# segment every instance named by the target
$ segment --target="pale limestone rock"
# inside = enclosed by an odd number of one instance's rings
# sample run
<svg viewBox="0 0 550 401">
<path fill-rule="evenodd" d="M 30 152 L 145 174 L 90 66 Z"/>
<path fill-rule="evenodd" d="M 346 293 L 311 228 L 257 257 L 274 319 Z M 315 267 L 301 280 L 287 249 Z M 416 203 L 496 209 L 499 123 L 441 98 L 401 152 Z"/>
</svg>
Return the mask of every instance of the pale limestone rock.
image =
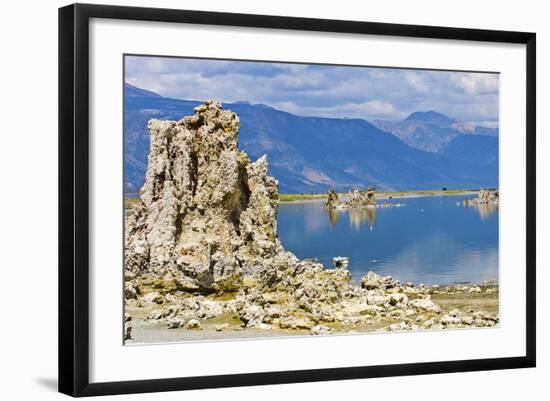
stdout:
<svg viewBox="0 0 550 401">
<path fill-rule="evenodd" d="M 125 288 L 124 295 L 125 299 L 137 299 L 140 294 L 139 287 L 131 283 L 126 283 Z"/>
<path fill-rule="evenodd" d="M 478 193 L 477 197 L 473 199 L 466 199 L 463 203 L 467 206 L 471 205 L 482 206 L 486 205 L 495 206 L 499 204 L 499 190 L 489 190 L 481 188 Z"/>
<path fill-rule="evenodd" d="M 356 188 L 351 191 L 349 195 L 349 198 L 346 204 L 347 207 L 352 208 L 372 207 L 376 205 L 375 192 L 375 188 L 371 186 L 365 191 L 361 191 Z"/>
<path fill-rule="evenodd" d="M 242 280 L 246 269 L 253 269 L 262 259 L 283 251 L 276 233 L 277 181 L 267 175 L 267 160 L 265 156 L 252 163 L 244 152 L 240 152 L 237 145 L 239 120 L 235 113 L 222 109 L 218 102 L 207 102 L 195 109 L 195 114 L 178 121 L 165 121 L 151 120 L 148 125 L 151 141 L 146 182 L 141 191 L 141 203 L 135 208 L 126 225 L 125 265 L 128 272 L 161 275 L 169 271 L 174 275 L 177 289 L 192 291 L 200 290 L 235 291 L 242 287 Z"/>
<path fill-rule="evenodd" d="M 370 271 L 367 275 L 362 278 L 361 283 L 361 287 L 368 290 L 385 290 L 400 286 L 399 285 L 399 281 L 395 280 L 390 276 L 385 276 L 385 277 L 378 275 L 375 273 Z"/>
<path fill-rule="evenodd" d="M 325 335 L 330 334 L 333 332 L 332 331 L 329 327 L 321 325 L 316 325 L 318 326 L 314 326 L 310 331 L 310 334 L 315 335 Z"/>
<path fill-rule="evenodd" d="M 439 306 L 432 301 L 430 296 L 428 294 L 426 297 L 420 298 L 415 299 L 408 302 L 408 306 L 411 307 L 421 310 L 436 313 L 440 313 L 441 310 Z"/>
<path fill-rule="evenodd" d="M 167 321 L 167 327 L 170 329 L 176 329 L 184 326 L 185 325 L 185 321 L 181 319 L 177 318 L 172 318 Z"/>
<path fill-rule="evenodd" d="M 161 295 L 159 292 L 155 291 L 154 291 L 146 294 L 143 298 L 146 302 L 153 303 L 161 303 L 159 302 L 161 299 Z"/>
<path fill-rule="evenodd" d="M 219 332 L 227 329 L 231 326 L 230 325 L 229 323 L 221 323 L 223 324 L 216 325 L 215 330 Z"/>
<path fill-rule="evenodd" d="M 196 330 L 202 330 L 202 327 L 198 319 L 191 319 L 185 324 L 185 328 L 187 329 Z"/>
<path fill-rule="evenodd" d="M 347 257 L 337 256 L 332 259 L 332 263 L 335 268 L 347 268 L 349 265 L 349 257 Z"/>
</svg>

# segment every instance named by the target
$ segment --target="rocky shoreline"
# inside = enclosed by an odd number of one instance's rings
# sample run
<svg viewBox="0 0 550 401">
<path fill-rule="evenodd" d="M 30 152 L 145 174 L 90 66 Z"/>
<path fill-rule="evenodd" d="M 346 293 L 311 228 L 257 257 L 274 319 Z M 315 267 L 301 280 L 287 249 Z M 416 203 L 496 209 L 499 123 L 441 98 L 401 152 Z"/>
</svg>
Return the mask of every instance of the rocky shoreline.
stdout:
<svg viewBox="0 0 550 401">
<path fill-rule="evenodd" d="M 234 339 L 268 337 L 282 337 L 296 335 L 325 335 L 422 330 L 443 330 L 480 327 L 497 327 L 499 322 L 498 311 L 499 287 L 493 282 L 483 283 L 479 285 L 427 286 L 402 285 L 389 277 L 382 277 L 370 272 L 362 282 L 361 289 L 364 293 L 363 302 L 349 301 L 335 316 L 316 316 L 290 312 L 291 308 L 282 300 L 272 296 L 262 297 L 262 302 L 247 303 L 246 298 L 237 294 L 211 295 L 193 295 L 164 287 L 160 288 L 160 284 L 146 281 L 140 284 L 142 295 L 126 301 L 126 312 L 131 319 L 127 325 L 133 328 L 128 344 Z M 280 313 L 280 309 L 286 309 L 286 313 Z M 255 319 L 250 325 L 252 315 Z"/>
<path fill-rule="evenodd" d="M 155 342 L 156 337 L 167 337 L 204 339 L 210 337 L 204 333 L 239 333 L 237 337 L 257 336 L 262 333 L 310 334 L 319 335 L 356 331 L 375 331 L 430 330 L 469 327 L 492 327 L 499 323 L 498 308 L 487 310 L 486 306 L 447 309 L 433 299 L 478 297 L 498 300 L 498 287 L 495 283 L 480 285 L 443 287 L 403 284 L 390 277 L 383 277 L 370 272 L 362 278 L 360 285 L 353 283 L 347 267 L 349 260 L 343 257 L 334 262 L 335 268 L 329 269 L 314 259 L 300 259 L 284 249 L 277 235 L 277 181 L 269 175 L 266 155 L 252 163 L 246 153 L 238 149 L 239 117 L 216 102 L 208 101 L 195 109 L 195 114 L 178 121 L 151 120 L 148 125 L 151 141 L 146 180 L 137 203 L 126 217 L 125 248 L 125 338 L 126 342 Z M 354 193 L 351 199 L 358 206 L 377 207 L 373 191 L 365 193 Z M 158 334 L 148 338 L 142 334 L 152 327 Z"/>
</svg>

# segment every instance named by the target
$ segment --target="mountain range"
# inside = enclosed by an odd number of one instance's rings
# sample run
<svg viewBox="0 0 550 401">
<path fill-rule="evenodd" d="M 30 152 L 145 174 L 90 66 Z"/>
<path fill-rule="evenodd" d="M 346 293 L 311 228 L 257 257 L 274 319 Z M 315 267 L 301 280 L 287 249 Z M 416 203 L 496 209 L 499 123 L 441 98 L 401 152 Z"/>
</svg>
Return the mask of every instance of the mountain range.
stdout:
<svg viewBox="0 0 550 401">
<path fill-rule="evenodd" d="M 265 105 L 238 102 L 224 104 L 224 108 L 234 111 L 240 117 L 239 146 L 254 160 L 264 154 L 268 155 L 270 174 L 279 180 L 280 193 L 298 193 L 325 192 L 330 185 L 339 191 L 346 191 L 353 187 L 363 188 L 374 184 L 378 190 L 409 190 L 414 189 L 498 187 L 498 132 L 488 131 L 488 135 L 469 127 L 463 133 L 459 132 L 460 123 L 439 113 L 414 113 L 402 122 L 396 123 L 377 121 L 372 124 L 362 119 L 307 117 L 294 115 Z M 129 196 L 135 196 L 143 184 L 149 150 L 149 138 L 146 127 L 150 118 L 177 120 L 193 113 L 193 108 L 202 102 L 163 97 L 155 93 L 125 83 L 124 114 L 124 145 L 125 193 Z M 401 137 L 397 132 L 410 124 L 416 126 L 415 134 Z M 429 147 L 430 142 L 438 142 L 437 146 Z M 421 149 L 423 142 L 428 149 Z M 414 137 L 415 147 L 410 143 Z"/>
<path fill-rule="evenodd" d="M 444 151 L 447 145 L 455 138 L 464 135 L 482 135 L 498 137 L 498 129 L 479 126 L 469 123 L 463 123 L 434 111 L 429 111 L 425 112 L 415 112 L 402 121 L 394 122 L 395 121 L 376 120 L 371 123 L 381 130 L 391 133 L 413 148 L 430 152 L 439 152 Z"/>
</svg>

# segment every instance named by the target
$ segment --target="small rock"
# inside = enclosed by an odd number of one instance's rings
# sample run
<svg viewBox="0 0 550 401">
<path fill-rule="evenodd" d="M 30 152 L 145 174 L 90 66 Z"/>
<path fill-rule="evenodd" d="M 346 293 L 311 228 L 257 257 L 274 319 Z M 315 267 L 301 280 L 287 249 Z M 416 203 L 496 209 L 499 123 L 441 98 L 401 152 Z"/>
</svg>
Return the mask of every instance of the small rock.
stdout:
<svg viewBox="0 0 550 401">
<path fill-rule="evenodd" d="M 188 329 L 202 330 L 202 327 L 200 322 L 196 319 L 191 319 L 186 323 L 185 327 Z"/>
<path fill-rule="evenodd" d="M 398 323 L 390 325 L 387 329 L 389 331 L 396 331 L 409 330 L 412 328 L 407 323 L 403 322 L 399 323 Z"/>
<path fill-rule="evenodd" d="M 435 324 L 435 320 L 433 319 L 429 319 L 424 322 L 423 322 L 422 326 L 427 329 L 430 329 Z"/>
<path fill-rule="evenodd" d="M 132 326 L 130 325 L 126 325 L 125 329 L 125 333 L 124 338 L 126 340 L 131 340 L 132 338 Z"/>
<path fill-rule="evenodd" d="M 488 321 L 492 321 L 492 322 L 496 323 L 500 320 L 499 319 L 496 315 L 488 313 L 487 313 L 483 315 L 483 319 Z"/>
<path fill-rule="evenodd" d="M 223 309 L 219 303 L 213 301 L 206 300 L 197 303 L 199 307 L 198 316 L 203 319 L 208 319 L 219 316 L 223 314 Z"/>
<path fill-rule="evenodd" d="M 241 320 L 245 323 L 247 327 L 253 327 L 261 323 L 265 316 L 265 312 L 263 308 L 255 304 L 249 303 L 244 306 L 240 312 L 240 316 Z"/>
<path fill-rule="evenodd" d="M 450 312 L 442 317 L 440 321 L 440 323 L 444 325 L 445 326 L 456 326 L 462 324 L 462 320 L 459 316 L 458 318 L 459 312 L 459 311 L 455 309 Z"/>
<path fill-rule="evenodd" d="M 184 321 L 177 318 L 172 318 L 167 321 L 167 327 L 170 329 L 176 329 L 184 326 Z"/>
<path fill-rule="evenodd" d="M 255 326 L 255 328 L 263 330 L 271 330 L 272 328 L 273 327 L 269 324 L 263 323 L 259 323 L 259 324 Z"/>
<path fill-rule="evenodd" d="M 440 307 L 436 304 L 427 296 L 426 298 L 422 298 L 416 299 L 409 301 L 408 306 L 423 310 L 429 312 L 440 313 Z"/>
<path fill-rule="evenodd" d="M 362 278 L 361 283 L 361 287 L 368 290 L 373 290 L 377 289 L 384 290 L 393 288 L 399 285 L 398 281 L 393 279 L 391 276 L 387 276 L 383 277 L 371 271 L 367 275 Z"/>
<path fill-rule="evenodd" d="M 389 304 L 393 306 L 395 306 L 399 304 L 405 304 L 409 301 L 407 295 L 400 293 L 394 293 L 389 295 Z"/>
<path fill-rule="evenodd" d="M 318 325 L 311 328 L 310 333 L 312 335 L 325 335 L 330 334 L 333 332 L 332 331 L 329 327 L 321 325 Z"/>
<path fill-rule="evenodd" d="M 222 324 L 216 325 L 215 330 L 219 332 L 229 328 L 230 326 L 230 324 L 228 323 L 224 323 Z"/>
<path fill-rule="evenodd" d="M 160 303 L 161 297 L 160 293 L 156 291 L 154 291 L 146 294 L 143 298 L 143 300 L 149 303 Z"/>
<path fill-rule="evenodd" d="M 137 299 L 137 297 L 139 294 L 138 289 L 139 291 L 139 287 L 136 286 L 131 284 L 126 284 L 124 293 L 125 299 Z"/>
<path fill-rule="evenodd" d="M 347 257 L 337 256 L 332 259 L 332 262 L 335 268 L 347 268 L 349 265 L 349 257 Z"/>
</svg>

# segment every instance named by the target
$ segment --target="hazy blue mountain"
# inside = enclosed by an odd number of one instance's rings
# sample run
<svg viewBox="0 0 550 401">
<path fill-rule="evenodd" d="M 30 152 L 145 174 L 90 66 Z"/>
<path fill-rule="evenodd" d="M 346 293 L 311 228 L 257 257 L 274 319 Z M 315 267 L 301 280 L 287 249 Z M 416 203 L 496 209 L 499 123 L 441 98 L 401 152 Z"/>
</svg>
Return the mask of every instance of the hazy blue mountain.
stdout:
<svg viewBox="0 0 550 401">
<path fill-rule="evenodd" d="M 498 136 L 498 130 L 494 129 L 461 122 L 437 112 L 433 111 L 415 112 L 402 121 L 396 122 L 380 120 L 373 121 L 372 124 L 384 131 L 391 133 L 413 148 L 430 152 L 442 152 L 453 139 L 461 135 L 481 135 Z"/>
<path fill-rule="evenodd" d="M 393 135 L 379 129 L 365 120 L 309 117 L 298 116 L 262 105 L 237 102 L 223 106 L 239 114 L 241 124 L 239 139 L 240 147 L 247 151 L 253 160 L 265 154 L 269 156 L 270 174 L 279 180 L 279 188 L 281 193 L 324 192 L 330 185 L 339 190 L 347 190 L 354 186 L 363 187 L 373 184 L 379 189 L 395 189 L 399 190 L 427 188 L 476 188 L 482 186 L 496 187 L 498 183 L 498 169 L 472 160 L 466 161 L 451 155 L 431 153 L 412 148 Z M 193 108 L 201 102 L 166 98 L 125 84 L 125 192 L 135 195 L 143 184 L 149 150 L 149 139 L 146 127 L 148 120 L 152 118 L 178 120 L 193 113 Z"/>
<path fill-rule="evenodd" d="M 451 141 L 444 150 L 444 155 L 451 159 L 466 162 L 473 163 L 484 166 L 498 166 L 499 155 L 498 142 L 498 137 L 483 135 L 460 135 Z"/>
<path fill-rule="evenodd" d="M 475 126 L 473 134 L 476 135 L 481 135 L 494 136 L 498 137 L 499 133 L 499 129 L 497 128 L 492 128 L 481 126 Z"/>
<path fill-rule="evenodd" d="M 422 112 L 418 111 L 413 113 L 403 121 L 413 121 L 425 123 L 435 125 L 442 126 L 451 125 L 455 120 L 440 113 L 433 111 Z"/>
<path fill-rule="evenodd" d="M 146 90 L 133 86 L 129 84 L 125 83 L 125 94 L 126 98 L 131 97 L 162 97 L 154 92 Z"/>
</svg>

